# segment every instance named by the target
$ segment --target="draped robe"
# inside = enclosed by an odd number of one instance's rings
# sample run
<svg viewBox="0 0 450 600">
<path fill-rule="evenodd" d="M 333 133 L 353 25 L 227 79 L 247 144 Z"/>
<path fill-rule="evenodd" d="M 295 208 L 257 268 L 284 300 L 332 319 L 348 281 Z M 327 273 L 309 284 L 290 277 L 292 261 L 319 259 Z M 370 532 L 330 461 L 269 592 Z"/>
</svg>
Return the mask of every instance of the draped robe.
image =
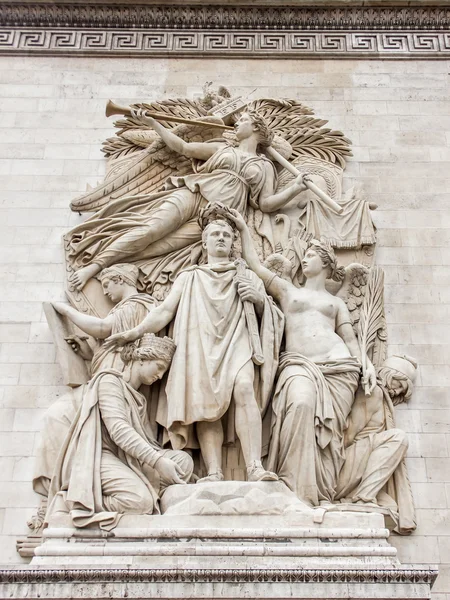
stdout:
<svg viewBox="0 0 450 600">
<path fill-rule="evenodd" d="M 265 182 L 267 169 L 272 170 L 275 187 L 277 179 L 277 174 L 273 163 L 264 156 L 243 156 L 237 149 L 227 145 L 216 152 L 205 163 L 195 162 L 195 173 L 180 177 L 169 177 L 161 191 L 154 193 L 120 199 L 112 202 L 89 219 L 71 230 L 65 237 L 69 261 L 76 270 L 92 262 L 104 267 L 117 262 L 134 262 L 144 274 L 142 284 L 153 293 L 155 284 L 165 284 L 168 280 L 173 281 L 180 270 L 197 263 L 201 256 L 201 231 L 198 221 L 199 211 L 209 202 L 220 202 L 246 216 L 249 204 L 253 210 L 258 209 L 258 199 Z M 148 246 L 142 246 L 142 238 L 150 224 L 173 223 L 172 231 Z M 260 236 L 271 237 L 271 228 L 264 217 L 258 226 Z"/>
<path fill-rule="evenodd" d="M 39 445 L 36 455 L 33 478 L 32 482 L 34 491 L 47 497 L 49 484 L 52 477 L 59 450 L 82 401 L 88 384 L 86 384 L 69 392 L 54 402 L 46 412 Z M 122 332 L 133 328 L 140 324 L 157 303 L 153 297 L 147 294 L 136 293 L 123 300 L 113 307 L 109 314 L 112 318 L 111 334 Z M 118 351 L 105 349 L 103 341 L 99 341 L 91 363 L 91 371 L 94 375 L 103 369 L 113 368 L 119 371 L 123 370 L 124 366 Z"/>
<path fill-rule="evenodd" d="M 352 406 L 359 379 L 360 364 L 355 358 L 350 357 L 322 363 L 315 363 L 306 357 L 294 352 L 286 352 L 280 357 L 279 374 L 272 403 L 272 421 L 267 468 L 276 472 L 291 490 L 295 492 L 300 499 L 315 506 L 321 501 L 333 501 L 338 477 L 345 458 L 343 439 L 343 434 L 347 418 Z M 309 400 L 309 404 L 298 402 L 291 390 L 291 384 L 295 378 L 306 378 L 314 384 L 315 394 Z"/>
<path fill-rule="evenodd" d="M 177 346 L 170 370 L 166 387 L 167 407 L 166 425 L 173 448 L 185 448 L 192 437 L 192 425 L 199 421 L 218 421 L 230 407 L 235 380 L 240 370 L 253 357 L 243 304 L 238 293 L 235 281 L 236 266 L 232 263 L 192 267 L 187 270 L 187 276 L 174 324 L 174 340 Z M 254 384 L 257 401 L 262 414 L 267 408 L 275 376 L 284 324 L 284 316 L 265 292 L 262 282 L 252 271 L 247 270 L 246 274 L 262 294 L 264 307 L 259 326 L 259 331 L 265 363 L 255 369 L 255 380 Z"/>
</svg>

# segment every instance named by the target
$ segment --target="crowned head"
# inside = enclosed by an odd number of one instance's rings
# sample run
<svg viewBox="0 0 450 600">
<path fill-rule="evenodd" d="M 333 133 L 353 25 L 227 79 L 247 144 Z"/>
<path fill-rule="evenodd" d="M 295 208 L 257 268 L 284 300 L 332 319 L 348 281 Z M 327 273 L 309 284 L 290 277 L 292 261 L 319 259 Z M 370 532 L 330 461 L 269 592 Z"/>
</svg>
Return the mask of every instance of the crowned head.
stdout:
<svg viewBox="0 0 450 600">
<path fill-rule="evenodd" d="M 169 367 L 176 349 L 176 345 L 171 338 L 167 337 L 160 338 L 152 334 L 145 334 L 133 344 L 127 344 L 121 352 L 121 358 L 125 364 L 133 369 L 137 373 L 142 384 L 150 385 L 162 377 Z"/>
<path fill-rule="evenodd" d="M 209 257 L 228 258 L 232 255 L 234 242 L 237 236 L 237 230 L 234 222 L 227 217 L 230 212 L 229 208 L 219 202 L 209 204 L 200 212 L 199 222 L 202 229 L 202 246 L 203 250 Z"/>
</svg>

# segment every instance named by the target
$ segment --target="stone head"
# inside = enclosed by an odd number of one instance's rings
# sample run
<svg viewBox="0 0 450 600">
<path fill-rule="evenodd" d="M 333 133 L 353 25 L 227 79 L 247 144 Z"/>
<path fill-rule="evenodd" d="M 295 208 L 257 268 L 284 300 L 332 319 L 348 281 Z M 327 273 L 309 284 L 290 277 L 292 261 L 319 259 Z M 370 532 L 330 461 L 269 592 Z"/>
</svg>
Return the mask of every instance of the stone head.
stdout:
<svg viewBox="0 0 450 600">
<path fill-rule="evenodd" d="M 410 357 L 403 355 L 404 356 L 393 355 L 385 360 L 382 367 L 378 370 L 378 377 L 383 387 L 385 387 L 394 405 L 406 402 L 411 398 L 413 387 L 417 372 L 417 363 Z"/>
<path fill-rule="evenodd" d="M 328 244 L 313 239 L 308 245 L 302 261 L 302 269 L 303 273 L 307 278 L 315 276 L 325 270 L 327 274 L 327 279 L 332 279 L 339 282 L 344 280 L 345 274 L 345 269 L 338 266 L 336 257 L 333 248 Z"/>
<path fill-rule="evenodd" d="M 273 138 L 273 134 L 270 130 L 264 118 L 256 111 L 249 110 L 242 113 L 234 125 L 236 138 L 238 142 L 251 137 L 255 136 L 260 146 L 266 147 L 271 145 Z"/>
<path fill-rule="evenodd" d="M 124 363 L 131 368 L 133 372 L 138 378 L 141 384 L 150 385 L 162 377 L 169 367 L 175 351 L 176 346 L 172 339 L 167 337 L 159 338 L 152 334 L 146 334 L 135 343 L 126 345 L 121 352 L 121 357 Z"/>
<path fill-rule="evenodd" d="M 232 252 L 235 233 L 230 224 L 226 221 L 221 219 L 211 221 L 203 230 L 202 235 L 202 247 L 207 252 L 208 257 L 229 258 Z"/>
<path fill-rule="evenodd" d="M 121 301 L 131 291 L 137 291 L 136 288 L 139 273 L 139 269 L 135 265 L 123 263 L 125 264 L 118 264 L 102 270 L 98 276 L 98 278 L 102 286 L 104 294 L 110 298 L 112 302 L 116 303 Z"/>
</svg>

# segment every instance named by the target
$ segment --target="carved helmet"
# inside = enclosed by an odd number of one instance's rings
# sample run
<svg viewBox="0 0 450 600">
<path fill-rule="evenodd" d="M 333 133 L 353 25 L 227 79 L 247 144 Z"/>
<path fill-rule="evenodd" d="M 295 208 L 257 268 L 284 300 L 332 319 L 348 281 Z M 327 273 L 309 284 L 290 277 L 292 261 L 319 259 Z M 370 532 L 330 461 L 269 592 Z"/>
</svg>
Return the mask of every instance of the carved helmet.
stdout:
<svg viewBox="0 0 450 600">
<path fill-rule="evenodd" d="M 410 379 L 413 384 L 415 380 L 417 375 L 417 365 L 416 361 L 412 358 L 406 355 L 392 355 L 385 360 L 383 364 L 383 368 L 387 367 L 392 369 L 404 375 Z"/>
</svg>

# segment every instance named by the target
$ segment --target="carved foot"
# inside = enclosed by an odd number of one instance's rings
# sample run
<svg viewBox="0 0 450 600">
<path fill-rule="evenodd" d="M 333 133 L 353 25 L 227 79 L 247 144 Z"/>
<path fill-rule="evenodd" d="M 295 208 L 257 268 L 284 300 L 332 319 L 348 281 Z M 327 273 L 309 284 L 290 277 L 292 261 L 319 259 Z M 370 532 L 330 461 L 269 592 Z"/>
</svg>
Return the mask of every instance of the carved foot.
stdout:
<svg viewBox="0 0 450 600">
<path fill-rule="evenodd" d="M 265 470 L 261 464 L 254 462 L 247 469 L 247 479 L 249 482 L 268 481 L 278 481 L 278 477 L 275 473 Z"/>
<path fill-rule="evenodd" d="M 217 482 L 225 480 L 224 479 L 223 473 L 221 469 L 218 469 L 217 472 L 211 473 L 204 477 L 197 480 L 196 484 L 206 483 L 210 483 Z"/>
</svg>

